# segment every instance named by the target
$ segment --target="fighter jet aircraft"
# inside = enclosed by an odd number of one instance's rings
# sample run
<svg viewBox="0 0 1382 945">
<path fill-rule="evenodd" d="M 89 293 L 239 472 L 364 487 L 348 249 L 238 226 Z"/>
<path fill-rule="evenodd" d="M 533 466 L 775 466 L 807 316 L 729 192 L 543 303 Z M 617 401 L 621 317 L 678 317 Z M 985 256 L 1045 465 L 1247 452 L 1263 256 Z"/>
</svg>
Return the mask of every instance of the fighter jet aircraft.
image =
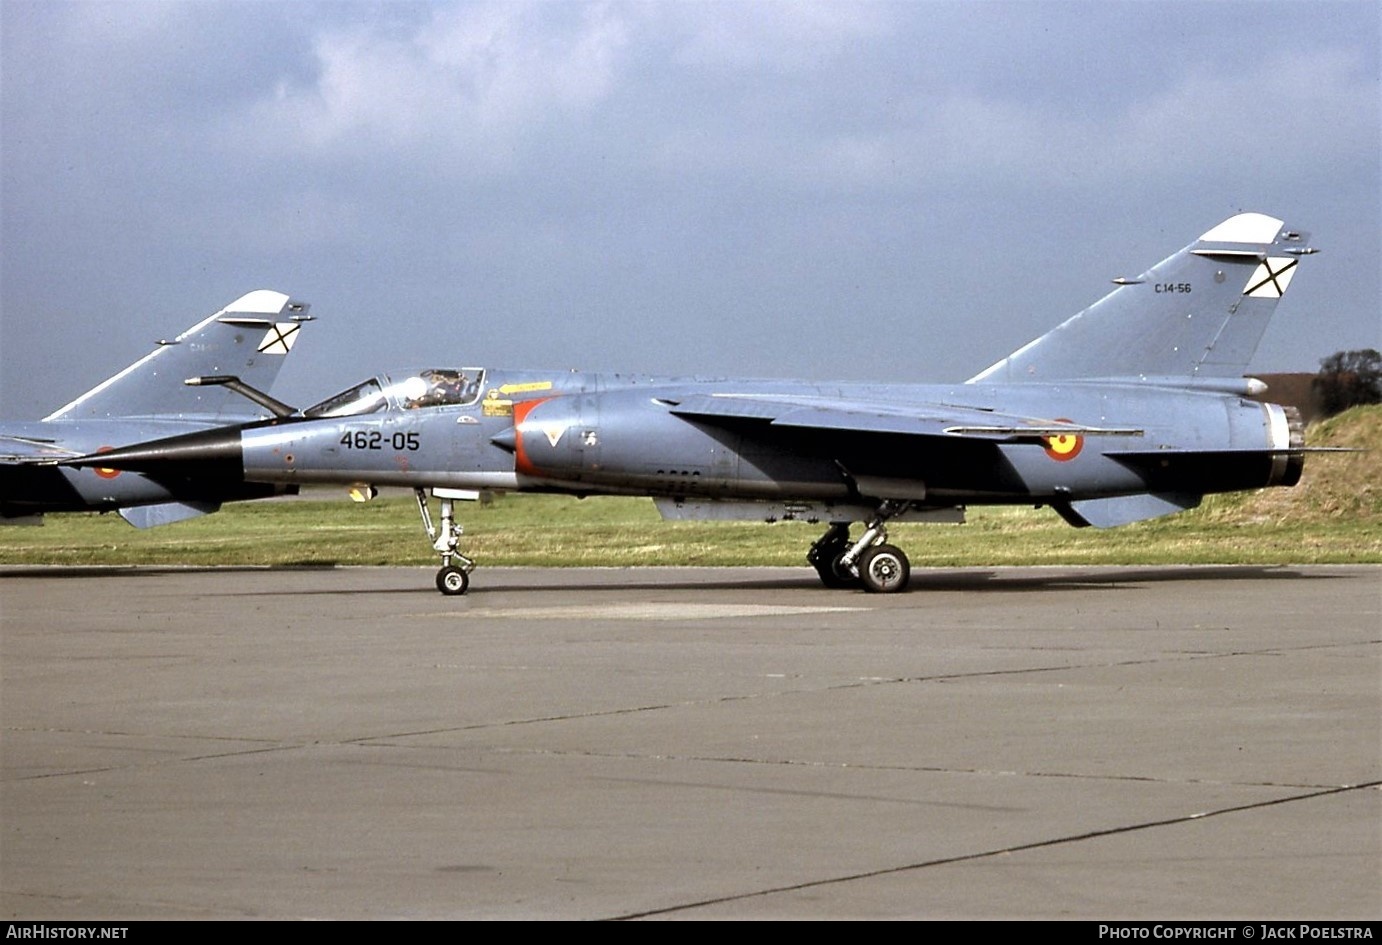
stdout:
<svg viewBox="0 0 1382 945">
<path fill-rule="evenodd" d="M 198 477 L 160 480 L 134 471 L 97 465 L 84 468 L 56 466 L 54 460 L 99 453 L 133 443 L 220 427 L 238 426 L 273 415 L 282 405 L 258 392 L 272 385 L 304 322 L 310 321 L 309 306 L 276 291 L 252 291 L 170 341 L 162 341 L 152 353 L 39 421 L 0 423 L 0 524 L 41 524 L 44 512 L 116 510 L 127 521 L 140 528 L 182 520 L 217 510 L 223 502 L 296 491 L 296 485 Z M 253 393 L 248 401 L 233 378 Z M 258 411 L 251 400 L 260 396 Z"/>
<path fill-rule="evenodd" d="M 1111 294 L 964 383 L 936 386 L 662 377 L 445 367 L 380 374 L 305 410 L 245 428 L 198 432 L 65 461 L 62 466 L 133 470 L 159 482 L 238 479 L 248 483 L 345 483 L 367 494 L 378 485 L 413 487 L 426 531 L 442 561 L 436 584 L 444 594 L 464 594 L 474 562 L 461 553 L 453 501 L 503 491 L 652 496 L 665 518 L 804 520 L 829 526 L 806 555 L 825 585 L 894 593 L 907 587 L 910 568 L 906 553 L 887 542 L 887 526 L 900 521 L 960 522 L 968 505 L 1047 505 L 1074 526 L 1113 526 L 1190 509 L 1209 493 L 1297 483 L 1304 457 L 1301 419 L 1293 408 L 1250 401 L 1265 385 L 1242 375 L 1301 258 L 1313 253 L 1305 236 L 1267 215 L 1244 212 L 1213 227 L 1190 245 L 1135 278 L 1119 278 Z M 440 527 L 433 527 L 426 490 L 440 501 Z"/>
</svg>

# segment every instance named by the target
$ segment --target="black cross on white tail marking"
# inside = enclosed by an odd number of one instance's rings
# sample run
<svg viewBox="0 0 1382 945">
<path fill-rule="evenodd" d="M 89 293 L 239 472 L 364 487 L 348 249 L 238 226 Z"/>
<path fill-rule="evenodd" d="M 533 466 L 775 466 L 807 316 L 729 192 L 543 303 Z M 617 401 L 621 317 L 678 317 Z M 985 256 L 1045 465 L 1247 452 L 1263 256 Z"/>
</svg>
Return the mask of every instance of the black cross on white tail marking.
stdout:
<svg viewBox="0 0 1382 945">
<path fill-rule="evenodd" d="M 1298 260 L 1293 258 L 1268 258 L 1257 268 L 1243 293 L 1250 297 L 1281 298 L 1284 294 Z"/>
<path fill-rule="evenodd" d="M 270 327 L 257 349 L 259 353 L 276 354 L 287 354 L 291 349 L 300 325 L 295 323 L 276 323 Z"/>
</svg>

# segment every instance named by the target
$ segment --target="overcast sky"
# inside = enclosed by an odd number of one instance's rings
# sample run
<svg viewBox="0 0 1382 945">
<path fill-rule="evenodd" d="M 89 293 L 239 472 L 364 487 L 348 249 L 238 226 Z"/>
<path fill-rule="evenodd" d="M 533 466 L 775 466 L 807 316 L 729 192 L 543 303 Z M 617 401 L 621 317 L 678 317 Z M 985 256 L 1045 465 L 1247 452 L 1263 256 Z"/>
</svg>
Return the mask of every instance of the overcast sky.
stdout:
<svg viewBox="0 0 1382 945">
<path fill-rule="evenodd" d="M 1312 234 L 1321 254 L 1305 261 L 1254 361 L 1256 371 L 1311 370 L 1336 349 L 1382 346 L 1382 89 L 1382 3 L 1365 2 L 601 3 L 1 2 L 0 21 L 0 406 L 6 419 L 38 418 L 248 290 L 271 287 L 312 303 L 316 316 L 274 392 L 304 405 L 390 366 L 469 365 L 904 381 L 961 381 L 1036 336 L 1239 210 L 1260 210 Z"/>
</svg>

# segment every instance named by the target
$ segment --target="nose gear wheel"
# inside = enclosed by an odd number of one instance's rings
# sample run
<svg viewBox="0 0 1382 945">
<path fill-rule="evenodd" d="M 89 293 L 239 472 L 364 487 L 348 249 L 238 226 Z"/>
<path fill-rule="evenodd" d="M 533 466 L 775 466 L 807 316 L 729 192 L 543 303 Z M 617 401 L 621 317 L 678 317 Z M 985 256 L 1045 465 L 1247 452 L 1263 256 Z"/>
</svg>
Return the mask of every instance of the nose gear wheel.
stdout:
<svg viewBox="0 0 1382 945">
<path fill-rule="evenodd" d="M 436 576 L 436 586 L 441 593 L 448 596 L 464 595 L 468 589 L 469 574 L 475 567 L 475 562 L 458 551 L 458 544 L 464 529 L 454 520 L 454 498 L 440 496 L 441 515 L 440 528 L 434 527 L 429 508 L 425 491 L 419 488 L 414 490 L 424 528 L 433 543 L 433 548 L 441 557 L 442 566 Z"/>
</svg>

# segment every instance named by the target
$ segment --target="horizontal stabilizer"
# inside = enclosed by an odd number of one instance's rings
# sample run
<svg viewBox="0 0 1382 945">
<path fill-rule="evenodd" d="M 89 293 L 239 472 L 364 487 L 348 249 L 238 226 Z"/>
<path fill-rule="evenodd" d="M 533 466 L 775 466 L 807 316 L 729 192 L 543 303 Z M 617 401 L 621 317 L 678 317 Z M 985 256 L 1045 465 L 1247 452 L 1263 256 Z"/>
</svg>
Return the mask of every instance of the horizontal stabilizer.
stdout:
<svg viewBox="0 0 1382 945">
<path fill-rule="evenodd" d="M 160 504 L 122 508 L 118 510 L 120 516 L 132 526 L 143 529 L 175 523 L 219 511 L 220 503 L 196 502 L 169 502 Z"/>
<path fill-rule="evenodd" d="M 1099 528 L 1109 528 L 1178 513 L 1198 506 L 1202 499 L 1201 495 L 1182 493 L 1157 493 L 1075 501 L 1055 506 L 1059 514 L 1075 527 L 1093 526 Z"/>
</svg>

